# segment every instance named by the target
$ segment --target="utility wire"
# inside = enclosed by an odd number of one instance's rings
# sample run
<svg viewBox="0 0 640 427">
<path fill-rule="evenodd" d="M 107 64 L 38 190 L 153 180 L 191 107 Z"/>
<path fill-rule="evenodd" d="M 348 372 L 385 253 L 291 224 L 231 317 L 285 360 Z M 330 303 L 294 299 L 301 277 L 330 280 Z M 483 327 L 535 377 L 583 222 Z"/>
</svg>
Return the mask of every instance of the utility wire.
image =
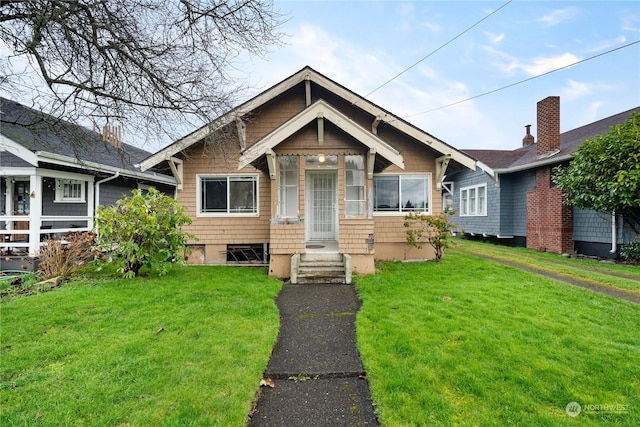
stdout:
<svg viewBox="0 0 640 427">
<path fill-rule="evenodd" d="M 368 98 L 372 94 L 388 84 L 413 68 L 423 61 L 425 60 L 457 39 L 481 23 L 485 20 L 505 7 L 514 0 L 509 0 L 497 9 L 487 15 L 454 37 L 413 64 L 380 85 L 365 95 L 364 98 Z"/>
<path fill-rule="evenodd" d="M 525 79 L 493 90 L 477 95 L 451 103 L 433 109 L 410 115 L 403 117 L 406 119 L 429 113 L 456 105 L 494 93 L 510 88 L 515 86 L 553 73 L 579 64 L 605 55 L 631 46 L 640 43 L 640 39 L 627 44 L 610 50 L 575 62 L 553 70 L 546 72 L 542 74 Z"/>
</svg>

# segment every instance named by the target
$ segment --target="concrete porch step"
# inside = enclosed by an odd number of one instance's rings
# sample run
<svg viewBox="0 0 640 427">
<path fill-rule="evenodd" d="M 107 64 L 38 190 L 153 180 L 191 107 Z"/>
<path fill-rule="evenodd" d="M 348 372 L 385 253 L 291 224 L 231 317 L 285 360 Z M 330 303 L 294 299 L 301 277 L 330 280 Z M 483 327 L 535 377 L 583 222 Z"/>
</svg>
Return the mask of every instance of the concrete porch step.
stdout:
<svg viewBox="0 0 640 427">
<path fill-rule="evenodd" d="M 299 260 L 292 264 L 292 283 L 303 284 L 319 284 L 323 283 L 336 284 L 343 284 L 347 283 L 347 277 L 343 255 L 336 253 L 308 253 L 300 256 Z"/>
</svg>

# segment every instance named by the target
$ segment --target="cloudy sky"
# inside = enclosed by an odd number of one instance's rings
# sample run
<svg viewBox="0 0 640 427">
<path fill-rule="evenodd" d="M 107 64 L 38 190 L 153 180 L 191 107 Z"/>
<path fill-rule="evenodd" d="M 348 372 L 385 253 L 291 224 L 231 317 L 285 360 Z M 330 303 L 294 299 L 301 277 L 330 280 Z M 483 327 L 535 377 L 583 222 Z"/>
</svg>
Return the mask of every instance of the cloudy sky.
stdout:
<svg viewBox="0 0 640 427">
<path fill-rule="evenodd" d="M 274 6 L 289 18 L 283 29 L 287 34 L 285 46 L 274 48 L 262 58 L 255 58 L 244 65 L 256 93 L 277 83 L 307 65 L 457 148 L 514 149 L 520 147 L 526 124 L 531 124 L 535 136 L 536 102 L 548 96 L 561 96 L 561 130 L 566 131 L 640 105 L 640 43 L 632 44 L 640 40 L 640 2 L 634 1 L 343 1 L 276 1 Z M 626 48 L 606 53 L 629 44 Z M 468 102 L 457 102 L 476 97 Z"/>
</svg>

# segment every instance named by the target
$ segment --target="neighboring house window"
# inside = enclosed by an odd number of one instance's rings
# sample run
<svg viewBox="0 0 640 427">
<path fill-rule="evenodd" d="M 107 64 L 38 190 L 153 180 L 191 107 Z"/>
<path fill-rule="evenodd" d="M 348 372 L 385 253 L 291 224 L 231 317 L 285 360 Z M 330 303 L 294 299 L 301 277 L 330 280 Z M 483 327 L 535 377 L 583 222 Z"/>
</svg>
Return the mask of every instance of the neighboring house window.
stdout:
<svg viewBox="0 0 640 427">
<path fill-rule="evenodd" d="M 279 215 L 282 217 L 298 217 L 298 156 L 282 156 L 278 157 L 279 163 Z"/>
<path fill-rule="evenodd" d="M 426 174 L 385 175 L 374 176 L 374 212 L 423 212 L 428 213 L 430 208 L 429 204 L 430 198 L 430 176 Z"/>
<path fill-rule="evenodd" d="M 442 182 L 442 201 L 444 211 L 449 211 L 453 210 L 453 200 L 454 182 Z"/>
<path fill-rule="evenodd" d="M 486 184 L 476 186 L 461 188 L 460 193 L 460 211 L 461 216 L 486 216 L 487 212 L 486 211 Z"/>
<path fill-rule="evenodd" d="M 347 216 L 361 216 L 365 214 L 365 173 L 364 156 L 360 155 L 346 155 L 345 160 L 345 208 Z"/>
<path fill-rule="evenodd" d="M 228 215 L 231 214 L 258 214 L 258 193 L 257 189 L 258 181 L 258 176 L 199 176 L 200 192 L 200 205 L 199 210 L 200 214 Z"/>
<path fill-rule="evenodd" d="M 60 179 L 56 179 L 55 202 L 85 202 L 85 182 L 80 180 Z"/>
</svg>

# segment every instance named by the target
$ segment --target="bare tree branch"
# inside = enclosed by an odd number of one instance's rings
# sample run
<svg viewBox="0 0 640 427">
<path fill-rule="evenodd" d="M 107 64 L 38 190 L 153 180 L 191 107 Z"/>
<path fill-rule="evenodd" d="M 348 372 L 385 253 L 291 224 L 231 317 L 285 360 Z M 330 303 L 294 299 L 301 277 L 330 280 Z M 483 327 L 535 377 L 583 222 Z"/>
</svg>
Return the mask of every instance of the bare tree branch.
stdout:
<svg viewBox="0 0 640 427">
<path fill-rule="evenodd" d="M 262 54 L 271 46 L 279 44 L 283 34 L 277 31 L 283 21 L 282 15 L 275 11 L 271 0 L 122 0 L 117 2 L 105 0 L 11 0 L 0 2 L 0 39 L 13 53 L 0 70 L 0 90 L 11 93 L 20 85 L 29 87 L 30 83 L 20 81 L 24 74 L 10 67 L 19 59 L 29 62 L 42 78 L 52 101 L 40 107 L 48 113 L 62 114 L 61 118 L 75 123 L 90 115 L 129 117 L 126 125 L 151 139 L 168 131 L 173 123 L 204 124 L 233 107 L 243 86 L 235 78 L 243 54 Z"/>
</svg>

